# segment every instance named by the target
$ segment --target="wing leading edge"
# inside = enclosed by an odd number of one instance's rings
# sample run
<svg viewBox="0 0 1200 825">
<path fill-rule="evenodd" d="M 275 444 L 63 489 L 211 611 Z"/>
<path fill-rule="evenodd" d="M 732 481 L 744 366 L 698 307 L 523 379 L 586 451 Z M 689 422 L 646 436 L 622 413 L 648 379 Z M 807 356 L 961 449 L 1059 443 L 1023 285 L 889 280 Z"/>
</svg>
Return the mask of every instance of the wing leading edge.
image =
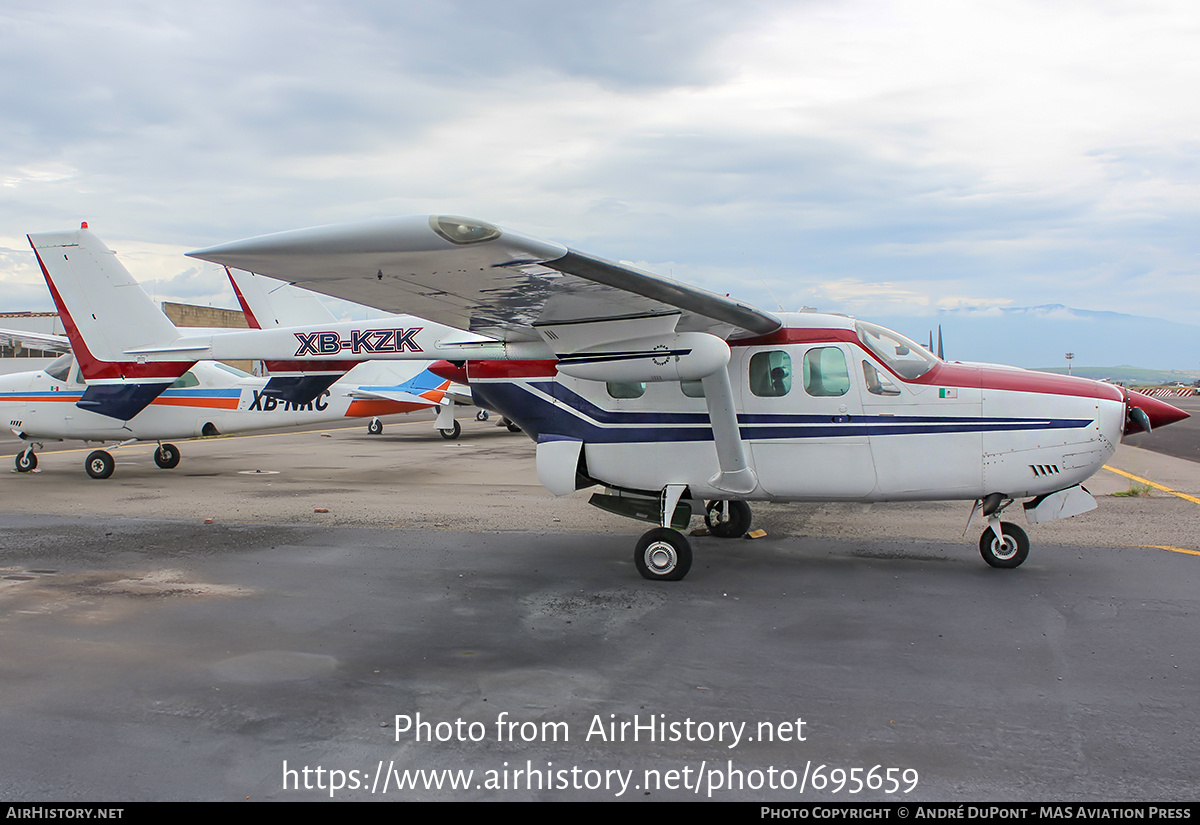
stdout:
<svg viewBox="0 0 1200 825">
<path fill-rule="evenodd" d="M 318 292 L 396 313 L 406 313 L 505 341 L 538 341 L 538 326 L 679 314 L 676 331 L 702 331 L 725 337 L 742 334 L 764 335 L 782 326 L 775 315 L 721 295 L 494 226 L 478 220 L 449 216 L 419 216 L 383 219 L 289 231 L 246 239 L 188 253 L 192 257 L 286 280 Z"/>
</svg>

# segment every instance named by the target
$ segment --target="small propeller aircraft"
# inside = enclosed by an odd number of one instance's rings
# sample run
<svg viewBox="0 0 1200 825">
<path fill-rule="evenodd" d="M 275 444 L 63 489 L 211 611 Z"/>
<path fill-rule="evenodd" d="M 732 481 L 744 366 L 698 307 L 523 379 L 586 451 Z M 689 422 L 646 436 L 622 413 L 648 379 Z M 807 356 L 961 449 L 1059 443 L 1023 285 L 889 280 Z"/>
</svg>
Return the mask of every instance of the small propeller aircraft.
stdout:
<svg viewBox="0 0 1200 825">
<path fill-rule="evenodd" d="M 349 384 L 323 384 L 311 399 L 290 397 L 286 382 L 282 391 L 272 388 L 272 382 L 219 362 L 204 360 L 191 365 L 170 384 L 159 384 L 152 395 L 143 384 L 117 384 L 91 380 L 86 365 L 96 363 L 73 323 L 66 323 L 67 336 L 0 330 L 0 341 L 20 342 L 63 354 L 44 369 L 0 376 L 0 414 L 27 447 L 14 457 L 18 473 L 37 469 L 37 451 L 50 441 L 116 442 L 116 448 L 138 441 L 157 441 L 154 460 L 161 469 L 172 469 L 180 463 L 180 449 L 168 440 L 324 423 L 353 416 L 378 420 L 378 416 L 446 406 L 443 401 L 451 382 L 424 370 L 399 386 L 365 387 Z M 84 468 L 93 479 L 109 478 L 116 464 L 109 451 L 100 448 L 87 455 Z M 127 295 L 149 316 L 167 320 L 126 272 Z M 450 418 L 450 431 L 456 436 L 460 425 Z"/>
<path fill-rule="evenodd" d="M 332 311 L 312 292 L 269 277 L 227 268 L 226 273 L 250 329 L 289 327 L 305 324 L 312 325 L 328 324 L 337 320 Z M 444 439 L 455 439 L 461 434 L 461 426 L 455 419 L 456 406 L 473 404 L 469 389 L 455 381 L 448 384 L 432 372 L 426 371 L 400 386 L 360 386 L 350 392 L 351 397 L 356 399 L 407 402 L 412 394 L 440 390 L 442 394 L 435 425 Z M 368 425 L 368 434 L 380 435 L 384 426 L 378 417 L 372 417 Z M 389 319 L 390 324 L 410 324 L 421 321 L 410 316 L 395 316 Z M 487 420 L 487 411 L 482 409 L 476 419 Z"/>
<path fill-rule="evenodd" d="M 464 371 L 477 401 L 512 419 L 535 441 L 538 478 L 556 496 L 600 484 L 591 504 L 658 524 L 638 540 L 633 557 L 641 576 L 654 580 L 681 580 L 691 567 L 692 549 L 680 530 L 698 509 L 718 537 L 742 536 L 751 524 L 749 501 L 971 501 L 988 522 L 979 544 L 984 561 L 997 568 L 1018 567 L 1030 552 L 1027 534 L 1000 514 L 1018 498 L 1030 524 L 1072 516 L 1097 506 L 1081 484 L 1103 465 L 1125 433 L 1178 422 L 1188 414 L 1164 402 L 1100 382 L 991 365 L 946 363 L 906 337 L 869 322 L 816 313 L 771 313 L 704 290 L 468 218 L 423 215 L 276 233 L 189 253 L 193 257 L 282 279 L 322 293 L 393 312 L 400 308 L 465 332 L 448 334 L 432 326 L 355 322 L 240 332 L 189 334 L 138 318 L 110 285 L 113 254 L 85 230 L 29 236 L 61 313 L 74 319 L 108 380 L 115 385 L 181 374 L 195 358 L 300 358 L 325 364 L 360 358 L 444 358 L 444 371 Z"/>
</svg>

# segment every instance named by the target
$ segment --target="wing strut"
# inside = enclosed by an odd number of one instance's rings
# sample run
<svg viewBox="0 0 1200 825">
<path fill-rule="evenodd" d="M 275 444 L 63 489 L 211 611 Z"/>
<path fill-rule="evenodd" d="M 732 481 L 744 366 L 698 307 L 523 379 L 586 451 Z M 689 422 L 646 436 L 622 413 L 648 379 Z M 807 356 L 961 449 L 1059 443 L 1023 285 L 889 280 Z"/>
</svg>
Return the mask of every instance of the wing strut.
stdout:
<svg viewBox="0 0 1200 825">
<path fill-rule="evenodd" d="M 720 471 L 708 480 L 713 486 L 732 494 L 747 495 L 759 486 L 755 473 L 749 466 L 737 421 L 735 404 L 728 370 L 723 368 L 701 379 L 713 432 Z"/>
</svg>

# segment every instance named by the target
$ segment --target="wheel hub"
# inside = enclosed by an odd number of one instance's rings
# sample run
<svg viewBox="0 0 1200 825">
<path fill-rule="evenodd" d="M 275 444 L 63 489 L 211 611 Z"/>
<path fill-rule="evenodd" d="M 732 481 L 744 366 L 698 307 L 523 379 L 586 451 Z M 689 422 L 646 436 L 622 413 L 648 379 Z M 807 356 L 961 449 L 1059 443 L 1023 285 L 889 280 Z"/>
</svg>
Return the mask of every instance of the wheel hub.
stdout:
<svg viewBox="0 0 1200 825">
<path fill-rule="evenodd" d="M 655 541 L 646 548 L 645 555 L 647 566 L 654 572 L 658 574 L 665 574 L 671 572 L 677 564 L 677 555 L 675 549 L 669 543 L 661 541 Z"/>
<path fill-rule="evenodd" d="M 993 555 L 998 559 L 1003 560 L 1008 560 L 1013 558 L 1017 553 L 1018 549 L 1016 541 L 1006 535 L 1003 540 L 993 539 L 992 546 Z"/>
</svg>

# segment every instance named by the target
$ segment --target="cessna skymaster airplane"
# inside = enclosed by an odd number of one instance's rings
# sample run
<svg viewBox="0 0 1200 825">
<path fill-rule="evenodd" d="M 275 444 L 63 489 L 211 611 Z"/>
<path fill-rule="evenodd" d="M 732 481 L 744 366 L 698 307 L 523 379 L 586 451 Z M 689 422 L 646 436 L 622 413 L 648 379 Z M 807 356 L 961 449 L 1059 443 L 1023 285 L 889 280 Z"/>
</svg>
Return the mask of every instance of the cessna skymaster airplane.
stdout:
<svg viewBox="0 0 1200 825">
<path fill-rule="evenodd" d="M 135 321 L 120 292 L 104 283 L 112 253 L 85 231 L 30 236 L 52 291 L 64 301 L 110 381 L 172 380 L 198 358 L 308 359 L 315 363 L 360 358 L 442 358 L 464 364 L 475 398 L 513 420 L 537 442 L 536 464 L 541 483 L 558 496 L 597 484 L 606 488 L 591 501 L 614 512 L 658 522 L 636 545 L 634 563 L 646 579 L 683 579 L 693 554 L 682 532 L 694 507 L 703 509 L 714 535 L 739 537 L 751 523 L 747 500 L 852 501 L 971 500 L 988 521 L 979 548 L 987 564 L 1016 568 L 1029 554 L 1027 534 L 1000 514 L 1018 497 L 1031 524 L 1074 515 L 1097 506 L 1081 484 L 1103 465 L 1124 433 L 1179 421 L 1187 414 L 1158 400 L 1099 382 L 988 365 L 943 362 L 905 337 L 868 322 L 814 313 L 771 313 L 703 290 L 467 218 L 435 216 L 395 218 L 277 233 L 189 253 L 194 257 L 283 279 L 323 293 L 392 312 L 404 311 L 469 332 L 453 335 L 420 326 L 402 329 L 363 322 L 192 336 Z"/>
</svg>

